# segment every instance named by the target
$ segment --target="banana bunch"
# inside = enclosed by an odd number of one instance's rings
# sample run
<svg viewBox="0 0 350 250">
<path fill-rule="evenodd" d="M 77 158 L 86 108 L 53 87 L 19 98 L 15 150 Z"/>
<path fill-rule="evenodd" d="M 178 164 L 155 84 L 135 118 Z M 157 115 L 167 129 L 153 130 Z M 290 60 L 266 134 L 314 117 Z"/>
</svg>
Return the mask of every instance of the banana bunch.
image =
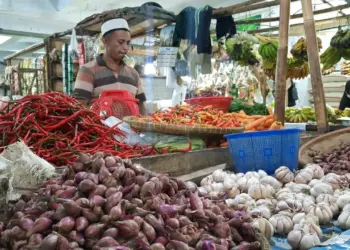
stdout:
<svg viewBox="0 0 350 250">
<path fill-rule="evenodd" d="M 303 112 L 303 109 L 299 108 L 295 109 L 296 108 L 286 108 L 286 111 L 285 116 L 286 122 L 295 123 L 305 123 L 309 121 L 308 115 Z"/>
<path fill-rule="evenodd" d="M 341 59 L 343 50 L 331 46 L 327 48 L 327 50 L 320 56 L 321 64 L 323 65 L 322 70 L 324 71 L 329 69 L 339 62 Z"/>
<path fill-rule="evenodd" d="M 279 41 L 275 38 L 267 37 L 257 34 L 255 34 L 255 36 L 260 42 L 261 43 L 270 43 L 274 41 L 276 42 Z"/>
<path fill-rule="evenodd" d="M 342 111 L 341 116 L 344 117 L 350 117 L 350 108 L 346 108 Z"/>
<path fill-rule="evenodd" d="M 336 35 L 332 37 L 331 42 L 332 43 L 330 43 L 332 47 L 340 49 L 349 49 L 350 47 L 350 30 L 341 30 L 340 28 L 336 34 Z"/>
<path fill-rule="evenodd" d="M 290 59 L 288 59 L 287 78 L 296 79 L 302 79 L 308 76 L 310 72 L 310 70 L 308 62 L 301 62 L 292 58 Z"/>
<path fill-rule="evenodd" d="M 293 56 L 293 57 L 307 61 L 308 61 L 307 50 L 307 46 L 306 39 L 302 37 L 302 38 L 299 39 L 296 44 L 294 44 L 290 52 Z M 318 48 L 321 49 L 322 49 L 322 41 L 318 36 L 317 38 L 318 44 Z"/>
<path fill-rule="evenodd" d="M 265 43 L 261 44 L 258 50 L 258 51 L 261 56 L 263 60 L 267 60 L 271 62 L 275 62 L 277 58 L 278 42 L 276 41 L 271 41 L 273 42 Z"/>
<path fill-rule="evenodd" d="M 350 61 L 343 61 L 341 65 L 341 74 L 344 75 L 350 75 Z"/>
<path fill-rule="evenodd" d="M 324 70 L 322 71 L 322 75 L 329 75 L 333 73 L 334 71 L 335 73 L 336 67 L 334 66 L 326 70 Z"/>
</svg>

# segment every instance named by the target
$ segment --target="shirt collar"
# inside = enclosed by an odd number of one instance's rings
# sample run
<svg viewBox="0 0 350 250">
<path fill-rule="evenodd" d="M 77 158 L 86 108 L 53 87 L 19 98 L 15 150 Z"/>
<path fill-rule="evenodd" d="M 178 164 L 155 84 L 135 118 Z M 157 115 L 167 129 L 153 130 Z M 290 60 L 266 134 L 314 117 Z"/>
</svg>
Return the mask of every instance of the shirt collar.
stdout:
<svg viewBox="0 0 350 250">
<path fill-rule="evenodd" d="M 103 58 L 103 54 L 99 54 L 96 58 L 97 63 L 99 66 L 103 66 L 108 67 L 104 59 Z M 124 67 L 125 63 L 122 59 L 121 64 L 122 65 L 123 65 Z"/>
</svg>

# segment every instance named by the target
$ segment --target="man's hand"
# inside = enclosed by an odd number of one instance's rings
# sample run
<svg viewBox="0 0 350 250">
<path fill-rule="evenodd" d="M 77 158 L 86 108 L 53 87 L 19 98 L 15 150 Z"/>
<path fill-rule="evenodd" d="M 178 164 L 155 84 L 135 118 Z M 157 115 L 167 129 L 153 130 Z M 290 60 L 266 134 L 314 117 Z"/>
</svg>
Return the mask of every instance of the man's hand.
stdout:
<svg viewBox="0 0 350 250">
<path fill-rule="evenodd" d="M 147 115 L 145 104 L 144 102 L 140 102 L 138 103 L 140 115 L 144 115 L 143 116 Z"/>
</svg>

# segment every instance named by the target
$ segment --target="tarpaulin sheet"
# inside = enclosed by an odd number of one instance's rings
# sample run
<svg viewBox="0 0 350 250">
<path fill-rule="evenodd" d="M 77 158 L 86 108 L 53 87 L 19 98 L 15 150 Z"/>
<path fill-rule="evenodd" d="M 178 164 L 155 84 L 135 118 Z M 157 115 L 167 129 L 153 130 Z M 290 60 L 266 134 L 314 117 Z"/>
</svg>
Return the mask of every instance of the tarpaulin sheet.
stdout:
<svg viewBox="0 0 350 250">
<path fill-rule="evenodd" d="M 326 234 L 334 234 L 335 236 L 324 242 L 319 246 L 311 248 L 310 250 L 339 250 L 350 249 L 350 230 L 343 232 L 340 228 L 333 226 L 334 227 L 322 228 L 323 233 Z M 271 246 L 272 244 L 272 250 L 290 250 L 292 249 L 290 245 L 288 244 L 287 239 L 286 237 L 272 237 Z"/>
</svg>

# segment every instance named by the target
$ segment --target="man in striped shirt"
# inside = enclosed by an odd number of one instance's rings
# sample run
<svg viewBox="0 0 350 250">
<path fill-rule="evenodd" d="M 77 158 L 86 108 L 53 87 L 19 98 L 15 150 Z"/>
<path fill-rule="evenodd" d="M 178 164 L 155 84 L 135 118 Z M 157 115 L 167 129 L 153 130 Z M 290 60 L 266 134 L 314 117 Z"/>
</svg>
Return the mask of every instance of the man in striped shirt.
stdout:
<svg viewBox="0 0 350 250">
<path fill-rule="evenodd" d="M 140 77 L 136 70 L 126 65 L 123 60 L 129 49 L 131 37 L 128 25 L 125 19 L 111 19 L 104 23 L 101 28 L 102 38 L 105 48 L 105 54 L 101 54 L 94 60 L 82 66 L 79 70 L 75 84 L 73 94 L 76 98 L 86 105 L 94 98 L 98 98 L 101 92 L 108 90 L 125 90 L 131 92 L 135 98 L 139 100 L 139 106 L 140 114 L 145 115 L 146 111 L 144 103 L 146 99 Z"/>
</svg>

